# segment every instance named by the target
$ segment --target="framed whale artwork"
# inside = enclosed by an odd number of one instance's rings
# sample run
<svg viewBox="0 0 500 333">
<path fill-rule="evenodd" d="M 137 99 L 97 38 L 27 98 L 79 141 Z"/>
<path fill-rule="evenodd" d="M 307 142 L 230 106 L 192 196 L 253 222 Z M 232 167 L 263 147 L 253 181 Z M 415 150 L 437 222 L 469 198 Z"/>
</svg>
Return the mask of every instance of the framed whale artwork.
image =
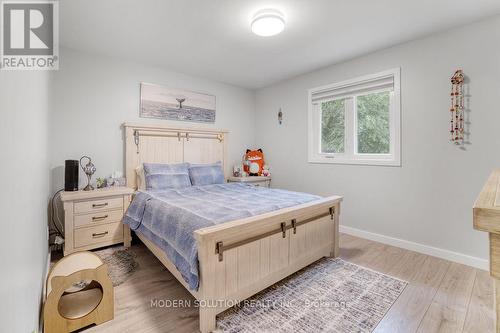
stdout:
<svg viewBox="0 0 500 333">
<path fill-rule="evenodd" d="M 216 96 L 207 94 L 178 89 L 147 83 L 140 83 L 140 117 L 149 118 L 194 122 L 211 123 L 215 123 L 216 107 Z"/>
</svg>

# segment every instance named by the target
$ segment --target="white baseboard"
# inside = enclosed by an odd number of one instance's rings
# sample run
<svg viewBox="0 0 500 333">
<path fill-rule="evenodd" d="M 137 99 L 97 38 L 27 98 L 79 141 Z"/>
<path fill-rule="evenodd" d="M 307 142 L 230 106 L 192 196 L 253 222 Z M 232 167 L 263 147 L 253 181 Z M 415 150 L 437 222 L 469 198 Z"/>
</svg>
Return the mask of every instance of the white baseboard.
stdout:
<svg viewBox="0 0 500 333">
<path fill-rule="evenodd" d="M 354 236 L 386 244 L 417 252 L 451 261 L 470 266 L 484 270 L 489 270 L 489 261 L 485 259 L 475 257 L 456 252 L 430 246 L 418 243 L 370 232 L 346 226 L 339 226 L 340 232 Z"/>
<path fill-rule="evenodd" d="M 47 287 L 46 283 L 51 266 L 51 255 L 50 246 L 47 254 L 46 269 L 44 273 L 43 285 L 42 294 L 42 299 L 44 303 L 47 297 Z"/>
<path fill-rule="evenodd" d="M 51 254 L 50 247 L 49 247 L 47 256 L 46 269 L 44 273 L 44 278 L 42 282 L 43 283 L 42 288 L 42 295 L 41 293 L 42 301 L 41 299 L 42 306 L 45 302 L 47 297 L 47 288 L 46 281 L 48 277 L 49 271 L 50 273 L 51 259 Z M 39 323 L 38 332 L 43 333 L 44 333 L 44 329 L 43 306 L 42 307 L 42 311 L 40 312 Z"/>
</svg>

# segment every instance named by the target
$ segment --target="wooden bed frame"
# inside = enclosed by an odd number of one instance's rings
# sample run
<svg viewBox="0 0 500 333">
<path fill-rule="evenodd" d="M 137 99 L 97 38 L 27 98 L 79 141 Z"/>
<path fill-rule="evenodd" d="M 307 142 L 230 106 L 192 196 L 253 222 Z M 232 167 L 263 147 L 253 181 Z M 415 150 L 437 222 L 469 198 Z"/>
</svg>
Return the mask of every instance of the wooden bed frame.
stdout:
<svg viewBox="0 0 500 333">
<path fill-rule="evenodd" d="M 326 256 L 337 257 L 339 250 L 339 216 L 342 196 L 330 196 L 317 201 L 287 208 L 194 231 L 198 246 L 198 252 L 200 279 L 198 291 L 190 290 L 180 273 L 159 247 L 138 233 L 139 238 L 179 281 L 199 302 L 199 311 L 200 331 L 204 333 L 216 330 L 216 315 L 319 259 Z M 144 162 L 157 163 L 208 163 L 222 161 L 227 179 L 229 167 L 226 157 L 228 132 L 224 130 L 174 128 L 156 125 L 125 123 L 126 175 L 128 187 L 137 188 L 136 173 L 135 169 Z"/>
</svg>

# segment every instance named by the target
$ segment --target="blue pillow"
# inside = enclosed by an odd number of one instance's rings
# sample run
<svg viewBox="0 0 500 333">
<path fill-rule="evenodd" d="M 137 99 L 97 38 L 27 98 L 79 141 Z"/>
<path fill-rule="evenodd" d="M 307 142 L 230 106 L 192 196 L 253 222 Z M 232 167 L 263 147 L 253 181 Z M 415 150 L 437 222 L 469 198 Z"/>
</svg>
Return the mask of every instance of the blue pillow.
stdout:
<svg viewBox="0 0 500 333">
<path fill-rule="evenodd" d="M 189 165 L 188 163 L 172 164 L 164 164 L 144 163 L 144 172 L 145 176 L 146 190 L 158 190 L 176 188 L 183 188 L 191 186 L 188 169 Z"/>
<path fill-rule="evenodd" d="M 199 186 L 215 184 L 224 184 L 225 180 L 221 162 L 210 164 L 190 164 L 189 169 L 189 175 L 191 182 L 192 186 Z"/>
</svg>

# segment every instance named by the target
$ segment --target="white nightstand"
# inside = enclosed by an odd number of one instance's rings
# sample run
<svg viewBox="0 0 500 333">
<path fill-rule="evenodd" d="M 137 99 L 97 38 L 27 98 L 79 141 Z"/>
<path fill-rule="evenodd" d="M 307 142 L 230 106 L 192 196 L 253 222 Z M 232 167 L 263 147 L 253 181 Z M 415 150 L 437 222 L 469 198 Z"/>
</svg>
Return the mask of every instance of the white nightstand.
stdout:
<svg viewBox="0 0 500 333">
<path fill-rule="evenodd" d="M 257 186 L 261 186 L 270 188 L 271 182 L 271 177 L 257 176 L 249 176 L 245 177 L 230 177 L 228 178 L 228 182 L 238 182 L 251 184 Z"/>
<path fill-rule="evenodd" d="M 65 219 L 64 228 L 65 239 L 64 250 L 64 255 L 79 251 L 92 249 L 119 243 L 123 242 L 125 246 L 130 246 L 131 239 L 129 227 L 122 224 L 122 218 L 130 203 L 134 190 L 126 187 L 113 187 L 109 188 L 87 191 L 62 192 L 61 199 L 64 204 Z"/>
</svg>

